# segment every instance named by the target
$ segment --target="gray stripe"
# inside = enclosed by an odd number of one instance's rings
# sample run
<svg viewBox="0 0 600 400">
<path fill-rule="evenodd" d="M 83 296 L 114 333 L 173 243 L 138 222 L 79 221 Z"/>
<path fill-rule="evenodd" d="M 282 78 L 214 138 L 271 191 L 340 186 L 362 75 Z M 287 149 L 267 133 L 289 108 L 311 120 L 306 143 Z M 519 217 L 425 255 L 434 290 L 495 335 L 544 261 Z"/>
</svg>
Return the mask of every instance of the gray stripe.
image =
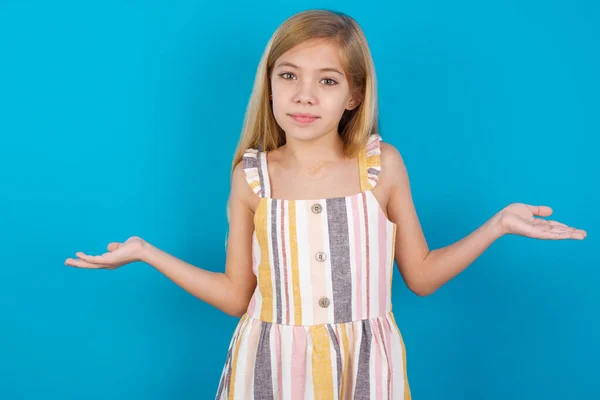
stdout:
<svg viewBox="0 0 600 400">
<path fill-rule="evenodd" d="M 271 324 L 262 322 L 261 325 L 261 329 L 257 351 L 254 372 L 254 399 L 269 400 L 274 398 L 273 392 L 272 379 L 270 345 L 270 334 Z M 242 397 L 248 394 L 240 393 Z"/>
<path fill-rule="evenodd" d="M 355 390 L 353 400 L 361 399 L 370 399 L 370 378 L 369 374 L 370 366 L 370 354 L 372 333 L 368 321 L 363 320 L 361 321 L 362 327 L 362 335 L 359 354 L 358 370 L 357 372 Z"/>
<path fill-rule="evenodd" d="M 374 168 L 368 168 L 367 173 L 370 174 L 377 176 L 379 175 L 379 170 Z"/>
<path fill-rule="evenodd" d="M 351 273 L 349 239 L 347 211 L 345 198 L 335 198 L 326 200 L 326 206 L 328 221 L 332 281 L 334 316 L 334 323 L 349 322 L 352 318 L 352 297 L 353 291 Z"/>
<path fill-rule="evenodd" d="M 337 379 L 338 395 L 342 394 L 341 393 L 341 384 L 342 366 L 341 353 L 338 339 L 333 329 L 330 325 L 326 325 L 327 330 L 336 353 L 337 369 Z"/>
<path fill-rule="evenodd" d="M 216 399 L 220 399 L 225 388 L 229 391 L 230 378 L 231 376 L 232 370 L 231 357 L 232 349 L 229 349 L 227 356 L 225 370 L 225 374 L 221 379 L 216 397 Z"/>
<path fill-rule="evenodd" d="M 257 156 L 258 166 L 257 165 L 260 184 L 260 197 L 265 197 L 264 179 L 263 176 L 262 165 L 261 161 L 262 157 L 265 157 L 265 153 L 259 152 Z"/>
<path fill-rule="evenodd" d="M 277 229 L 279 222 L 277 219 L 277 210 L 278 202 L 271 198 L 271 237 L 273 256 L 272 263 L 274 270 L 275 288 L 276 292 L 274 302 L 275 300 L 277 309 L 276 316 L 276 323 L 282 323 L 282 312 L 281 291 L 281 287 L 280 283 L 281 281 L 277 242 L 279 229 Z"/>
</svg>

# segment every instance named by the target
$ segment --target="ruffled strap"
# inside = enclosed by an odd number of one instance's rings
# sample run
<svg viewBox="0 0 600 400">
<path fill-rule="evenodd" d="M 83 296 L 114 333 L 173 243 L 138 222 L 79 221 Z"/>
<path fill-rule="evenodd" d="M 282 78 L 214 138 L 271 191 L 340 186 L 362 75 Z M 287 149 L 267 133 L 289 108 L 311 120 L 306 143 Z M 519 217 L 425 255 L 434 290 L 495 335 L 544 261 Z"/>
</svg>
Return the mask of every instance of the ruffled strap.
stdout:
<svg viewBox="0 0 600 400">
<path fill-rule="evenodd" d="M 368 139 L 364 152 L 361 152 L 362 157 L 358 158 L 361 163 L 361 190 L 372 190 L 378 182 L 379 174 L 381 170 L 381 161 L 380 156 L 381 152 L 380 143 L 383 140 L 379 134 L 371 134 Z"/>
<path fill-rule="evenodd" d="M 243 167 L 246 179 L 248 183 L 256 195 L 257 194 L 261 198 L 270 196 L 270 191 L 269 180 L 267 174 L 266 153 L 251 148 L 246 150 L 243 155 Z"/>
</svg>

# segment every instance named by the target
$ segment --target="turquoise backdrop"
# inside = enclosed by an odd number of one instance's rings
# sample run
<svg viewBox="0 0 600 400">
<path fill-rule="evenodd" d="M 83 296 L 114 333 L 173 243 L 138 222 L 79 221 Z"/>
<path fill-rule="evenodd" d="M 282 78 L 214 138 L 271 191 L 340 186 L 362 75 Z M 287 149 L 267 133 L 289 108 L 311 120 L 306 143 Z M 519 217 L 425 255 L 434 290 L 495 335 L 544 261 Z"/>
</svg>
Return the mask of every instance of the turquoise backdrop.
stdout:
<svg viewBox="0 0 600 400">
<path fill-rule="evenodd" d="M 111 272 L 67 268 L 63 261 L 77 252 L 103 253 L 107 244 L 136 235 L 201 268 L 223 272 L 229 169 L 259 58 L 273 30 L 292 13 L 311 8 L 330 8 L 352 14 L 363 27 L 371 44 L 379 81 L 382 136 L 401 151 L 410 173 L 414 199 L 430 249 L 446 246 L 463 238 L 512 201 L 549 205 L 556 211 L 552 218 L 588 231 L 586 241 L 544 241 L 512 236 L 499 239 L 474 264 L 431 296 L 419 298 L 407 289 L 396 269 L 394 277 L 394 313 L 407 345 L 409 377 L 414 400 L 600 399 L 598 307 L 600 303 L 599 216 L 600 5 L 590 0 L 481 2 L 472 0 L 255 2 L 145 1 L 0 1 L 0 244 L 2 259 L 0 274 L 0 399 L 213 399 L 236 320 L 199 301 L 146 264 L 136 263 Z"/>
</svg>

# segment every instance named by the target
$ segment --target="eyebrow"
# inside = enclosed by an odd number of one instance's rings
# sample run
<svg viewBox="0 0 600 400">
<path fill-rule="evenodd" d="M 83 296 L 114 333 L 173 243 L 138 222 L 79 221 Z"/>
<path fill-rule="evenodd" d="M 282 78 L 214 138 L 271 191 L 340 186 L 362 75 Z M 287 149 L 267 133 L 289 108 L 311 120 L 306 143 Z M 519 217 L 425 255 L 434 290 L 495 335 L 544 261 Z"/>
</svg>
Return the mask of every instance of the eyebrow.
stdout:
<svg viewBox="0 0 600 400">
<path fill-rule="evenodd" d="M 335 68 L 331 67 L 326 67 L 328 68 L 322 68 L 318 71 L 327 72 L 332 72 L 337 73 L 343 76 L 345 75 L 342 72 Z M 275 68 L 286 66 L 294 68 L 301 69 L 301 68 L 294 64 L 290 62 L 282 62 L 278 64 Z"/>
</svg>

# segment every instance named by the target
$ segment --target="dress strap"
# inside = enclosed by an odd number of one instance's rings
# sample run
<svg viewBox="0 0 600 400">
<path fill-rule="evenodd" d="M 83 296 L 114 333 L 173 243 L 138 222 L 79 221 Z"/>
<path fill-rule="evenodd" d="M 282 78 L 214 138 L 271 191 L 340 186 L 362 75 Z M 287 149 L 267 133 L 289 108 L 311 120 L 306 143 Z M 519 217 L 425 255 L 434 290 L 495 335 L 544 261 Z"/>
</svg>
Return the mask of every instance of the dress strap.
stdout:
<svg viewBox="0 0 600 400">
<path fill-rule="evenodd" d="M 359 154 L 360 182 L 362 191 L 372 190 L 376 186 L 381 168 L 380 153 L 381 155 L 380 142 L 383 140 L 379 134 L 371 134 L 364 149 Z"/>
<path fill-rule="evenodd" d="M 259 151 L 256 149 L 248 149 L 244 152 L 243 159 L 243 167 L 247 182 L 255 193 L 261 198 L 270 196 L 270 185 L 268 176 L 267 161 L 267 153 Z"/>
</svg>

